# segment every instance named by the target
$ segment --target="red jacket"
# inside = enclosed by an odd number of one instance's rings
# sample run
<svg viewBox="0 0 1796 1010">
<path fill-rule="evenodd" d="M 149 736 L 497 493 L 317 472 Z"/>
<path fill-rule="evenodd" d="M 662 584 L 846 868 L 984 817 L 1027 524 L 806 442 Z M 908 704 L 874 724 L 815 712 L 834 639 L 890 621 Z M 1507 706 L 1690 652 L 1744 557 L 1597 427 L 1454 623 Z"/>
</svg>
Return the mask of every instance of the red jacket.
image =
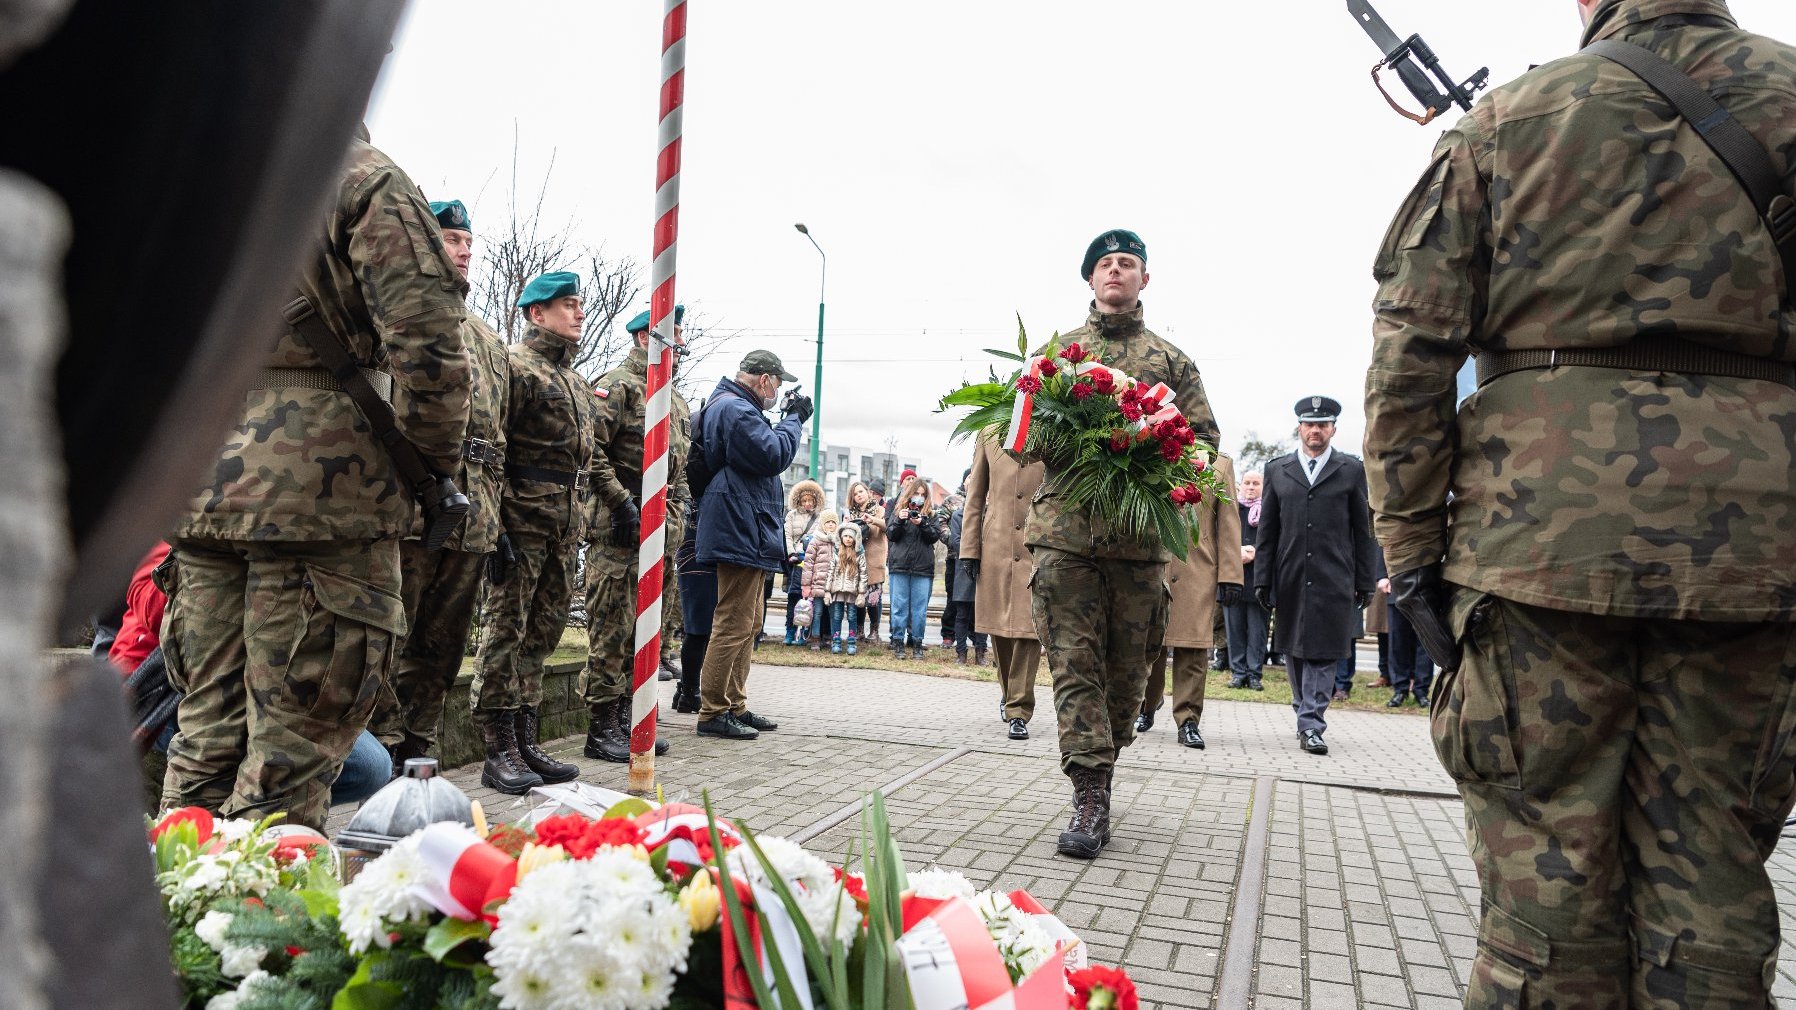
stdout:
<svg viewBox="0 0 1796 1010">
<path fill-rule="evenodd" d="M 133 673 L 142 662 L 159 644 L 161 626 L 167 598 L 151 579 L 151 573 L 166 557 L 170 549 L 166 542 L 159 542 L 142 560 L 134 574 L 127 592 L 126 612 L 109 654 L 109 660 L 125 674 Z"/>
</svg>

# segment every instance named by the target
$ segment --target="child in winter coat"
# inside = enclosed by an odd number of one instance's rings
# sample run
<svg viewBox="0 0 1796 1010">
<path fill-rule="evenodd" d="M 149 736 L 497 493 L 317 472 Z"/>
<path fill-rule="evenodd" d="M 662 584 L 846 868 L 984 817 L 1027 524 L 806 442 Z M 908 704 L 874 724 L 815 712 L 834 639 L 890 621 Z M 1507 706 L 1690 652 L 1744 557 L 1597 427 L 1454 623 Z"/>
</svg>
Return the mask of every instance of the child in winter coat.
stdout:
<svg viewBox="0 0 1796 1010">
<path fill-rule="evenodd" d="M 812 603 L 812 623 L 807 647 L 814 651 L 820 650 L 822 643 L 831 637 L 832 621 L 826 586 L 835 559 L 838 517 L 834 511 L 825 509 L 818 518 L 816 529 L 806 536 L 801 572 L 801 588 L 803 597 Z"/>
<path fill-rule="evenodd" d="M 829 566 L 825 589 L 829 602 L 831 621 L 837 632 L 831 644 L 831 652 L 855 655 L 857 651 L 856 631 L 852 626 L 853 608 L 865 605 L 868 586 L 867 558 L 861 547 L 861 527 L 851 523 L 842 526 L 836 535 L 835 561 Z"/>
</svg>

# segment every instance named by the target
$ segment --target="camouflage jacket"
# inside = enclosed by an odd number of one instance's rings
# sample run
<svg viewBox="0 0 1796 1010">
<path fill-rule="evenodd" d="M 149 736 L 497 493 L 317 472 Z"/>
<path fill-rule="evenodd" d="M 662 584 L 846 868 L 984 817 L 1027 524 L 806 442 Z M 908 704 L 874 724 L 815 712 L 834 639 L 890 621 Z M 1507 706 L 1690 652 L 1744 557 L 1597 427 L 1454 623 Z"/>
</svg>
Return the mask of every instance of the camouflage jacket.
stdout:
<svg viewBox="0 0 1796 1010">
<path fill-rule="evenodd" d="M 510 358 L 504 340 L 482 319 L 470 311 L 464 332 L 474 373 L 466 438 L 485 440 L 498 461 L 475 462 L 464 457 L 456 481 L 472 504 L 464 527 L 446 542 L 444 548 L 482 555 L 493 550 L 502 527 L 500 509 L 505 486 L 503 458 L 506 450 L 505 423 L 510 396 Z"/>
<path fill-rule="evenodd" d="M 594 537 L 609 529 L 609 508 L 631 497 L 641 504 L 644 412 L 647 395 L 647 349 L 636 345 L 625 360 L 599 378 L 593 388 L 599 403 L 595 418 L 592 499 L 589 530 Z M 682 512 L 690 498 L 684 472 L 690 444 L 690 407 L 677 390 L 671 390 L 667 480 L 667 496 L 670 512 Z"/>
<path fill-rule="evenodd" d="M 1748 355 L 1796 361 L 1792 315 L 1780 303 L 1781 265 L 1747 194 L 1687 122 L 1631 72 L 1601 57 L 1579 54 L 1546 64 L 1489 93 L 1441 139 L 1428 169 L 1396 215 L 1377 255 L 1373 356 L 1366 383 L 1368 478 L 1379 538 L 1394 574 L 1443 560 L 1449 580 L 1527 604 L 1620 616 L 1746 621 L 1792 618 L 1796 595 L 1796 391 L 1779 383 L 1687 373 L 1568 365 L 1497 376 L 1456 407 L 1456 374 L 1469 354 L 1516 349 L 1609 348 L 1643 336 L 1668 336 Z M 1603 0 L 1593 15 L 1584 42 L 1617 37 L 1652 49 L 1707 87 L 1771 151 L 1783 171 L 1796 145 L 1796 49 L 1737 29 L 1721 0 Z"/>
<path fill-rule="evenodd" d="M 598 402 L 586 383 L 568 365 L 577 344 L 532 325 L 521 343 L 510 346 L 510 386 L 506 428 L 508 469 L 524 466 L 583 473 L 591 466 L 594 452 L 593 434 Z M 510 476 L 501 508 L 505 530 L 560 541 L 577 540 L 585 533 L 586 496 L 571 486 Z"/>
<path fill-rule="evenodd" d="M 351 356 L 365 367 L 390 373 L 399 428 L 442 473 L 456 473 L 468 419 L 470 373 L 463 332 L 465 282 L 444 251 L 440 230 L 423 196 L 405 173 L 362 137 L 354 141 L 322 231 L 309 244 L 320 253 L 302 266 L 297 293 L 307 296 L 327 327 L 345 338 Z M 348 395 L 334 390 L 265 385 L 245 393 L 241 418 L 226 438 L 215 466 L 173 536 L 249 540 L 307 541 L 398 537 L 411 528 L 416 508 L 389 457 Z M 278 323 L 269 329 L 279 334 L 263 359 L 267 367 L 319 370 L 320 362 L 297 334 Z"/>
<path fill-rule="evenodd" d="M 1146 383 L 1164 383 L 1174 391 L 1176 404 L 1203 441 L 1215 447 L 1220 433 L 1195 364 L 1176 346 L 1144 327 L 1141 303 L 1128 313 L 1100 313 L 1094 303 L 1084 325 L 1060 336 L 1061 345 L 1077 341 L 1106 363 Z M 1174 557 L 1156 540 L 1125 539 L 1112 532 L 1107 522 L 1083 512 L 1068 511 L 1061 506 L 1052 468 L 1034 497 L 1025 531 L 1025 542 L 1032 547 L 1047 547 L 1099 558 L 1166 562 Z"/>
</svg>

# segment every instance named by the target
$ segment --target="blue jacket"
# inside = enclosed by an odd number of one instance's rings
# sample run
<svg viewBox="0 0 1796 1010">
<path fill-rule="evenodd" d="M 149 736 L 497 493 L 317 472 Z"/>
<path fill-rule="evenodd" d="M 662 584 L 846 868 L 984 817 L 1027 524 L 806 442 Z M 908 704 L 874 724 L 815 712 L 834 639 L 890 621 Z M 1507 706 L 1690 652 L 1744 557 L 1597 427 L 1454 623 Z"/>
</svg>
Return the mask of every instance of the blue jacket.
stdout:
<svg viewBox="0 0 1796 1010">
<path fill-rule="evenodd" d="M 783 530 L 784 503 L 780 475 L 793 463 L 803 427 L 797 415 L 787 415 L 770 427 L 754 393 L 730 378 L 720 379 L 696 423 L 695 435 L 705 448 L 714 475 L 698 507 L 697 560 L 701 565 L 727 564 L 773 571 L 783 569 L 786 553 Z"/>
</svg>

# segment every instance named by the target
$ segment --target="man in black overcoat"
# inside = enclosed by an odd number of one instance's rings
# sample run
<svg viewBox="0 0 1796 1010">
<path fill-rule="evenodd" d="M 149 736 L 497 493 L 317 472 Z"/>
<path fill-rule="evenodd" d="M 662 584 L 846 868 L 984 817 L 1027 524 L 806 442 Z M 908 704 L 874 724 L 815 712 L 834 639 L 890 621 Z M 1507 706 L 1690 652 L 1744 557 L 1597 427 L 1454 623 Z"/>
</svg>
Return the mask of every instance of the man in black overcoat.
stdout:
<svg viewBox="0 0 1796 1010">
<path fill-rule="evenodd" d="M 1272 647 L 1286 656 L 1300 743 L 1306 753 L 1327 754 L 1325 713 L 1335 688 L 1335 665 L 1353 655 L 1358 613 L 1369 600 L 1374 584 L 1375 547 L 1369 523 L 1366 475 L 1360 458 L 1330 448 L 1341 404 L 1326 396 L 1307 396 L 1296 404 L 1301 448 L 1266 465 L 1254 578 L 1254 593 L 1261 606 L 1277 613 Z"/>
</svg>

